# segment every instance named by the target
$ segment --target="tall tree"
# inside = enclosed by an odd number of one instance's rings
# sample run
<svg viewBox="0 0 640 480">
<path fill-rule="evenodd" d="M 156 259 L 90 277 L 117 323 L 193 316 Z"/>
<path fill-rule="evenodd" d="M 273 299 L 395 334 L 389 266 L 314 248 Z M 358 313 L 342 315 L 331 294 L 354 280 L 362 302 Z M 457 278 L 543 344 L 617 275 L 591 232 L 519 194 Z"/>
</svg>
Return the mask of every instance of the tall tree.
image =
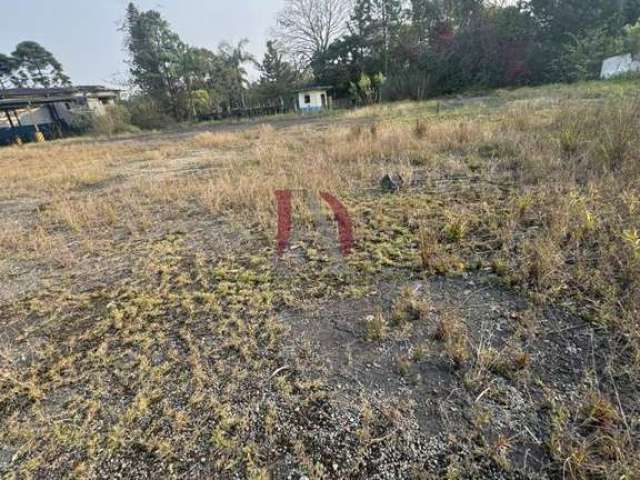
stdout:
<svg viewBox="0 0 640 480">
<path fill-rule="evenodd" d="M 21 87 L 42 87 L 46 88 L 54 86 L 64 86 L 70 84 L 70 80 L 65 74 L 62 66 L 53 55 L 53 54 L 36 42 L 30 41 L 25 41 L 18 44 L 12 55 L 14 63 L 14 70 L 12 75 L 13 83 Z"/>
<path fill-rule="evenodd" d="M 223 82 L 222 88 L 226 91 L 229 105 L 243 108 L 246 107 L 246 91 L 248 86 L 247 77 L 247 72 L 245 66 L 248 63 L 255 63 L 255 58 L 245 49 L 248 43 L 248 39 L 243 39 L 238 44 L 234 45 L 222 41 L 218 49 L 218 55 L 220 59 L 218 73 Z"/>
<path fill-rule="evenodd" d="M 442 0 L 411 0 L 410 7 L 410 13 L 411 29 L 416 42 L 420 44 L 426 44 L 433 33 L 440 25 L 444 21 L 445 11 Z"/>
<path fill-rule="evenodd" d="M 178 120 L 189 118 L 207 109 L 244 107 L 247 87 L 245 64 L 254 60 L 246 51 L 246 39 L 233 46 L 223 41 L 216 52 L 201 48 L 195 48 L 188 45 L 173 31 L 167 21 L 156 10 L 140 11 L 134 4 L 130 2 L 122 30 L 125 34 L 125 43 L 130 55 L 130 70 L 133 82 L 140 92 L 160 107 L 163 113 L 168 113 Z"/>
<path fill-rule="evenodd" d="M 377 18 L 377 22 L 379 26 L 380 42 L 382 49 L 382 60 L 383 66 L 382 70 L 385 76 L 388 75 L 390 67 L 391 53 L 397 47 L 402 21 L 402 7 L 401 0 L 374 0 L 374 4 Z"/>
<path fill-rule="evenodd" d="M 184 71 L 185 65 L 185 56 L 189 51 L 187 47 L 171 29 L 167 21 L 163 19 L 159 12 L 152 10 L 141 12 L 131 2 L 128 7 L 125 23 L 123 30 L 126 36 L 125 42 L 130 54 L 130 70 L 134 84 L 144 93 L 149 95 L 157 101 L 162 107 L 171 112 L 176 119 L 181 119 L 187 113 L 182 104 L 183 85 L 181 75 Z"/>
<path fill-rule="evenodd" d="M 400 0 L 356 0 L 349 24 L 349 28 L 352 39 L 352 44 L 357 48 L 356 57 L 361 62 L 362 71 L 371 74 L 383 72 L 386 76 L 389 72 L 392 52 L 398 45 L 399 36 L 402 24 L 402 5 Z M 367 55 L 371 61 L 363 61 Z"/>
<path fill-rule="evenodd" d="M 294 67 L 285 60 L 283 54 L 275 41 L 269 40 L 266 45 L 267 49 L 260 67 L 261 74 L 258 85 L 261 96 L 267 100 L 277 99 L 283 104 L 286 97 L 291 96 L 294 87 L 298 76 Z"/>
<path fill-rule="evenodd" d="M 291 57 L 302 67 L 307 67 L 315 57 L 324 55 L 332 42 L 347 32 L 347 24 L 349 17 L 351 4 L 351 0 L 285 0 L 285 6 L 279 13 L 276 20 L 277 24 L 275 36 L 280 39 Z"/>
</svg>

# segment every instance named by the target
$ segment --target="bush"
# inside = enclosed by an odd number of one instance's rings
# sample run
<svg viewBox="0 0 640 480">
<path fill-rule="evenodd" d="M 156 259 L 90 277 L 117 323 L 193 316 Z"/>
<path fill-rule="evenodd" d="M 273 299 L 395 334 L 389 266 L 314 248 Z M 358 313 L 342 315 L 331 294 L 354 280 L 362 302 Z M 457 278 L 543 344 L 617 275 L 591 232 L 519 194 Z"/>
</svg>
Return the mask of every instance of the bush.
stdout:
<svg viewBox="0 0 640 480">
<path fill-rule="evenodd" d="M 127 105 L 131 118 L 131 123 L 135 126 L 145 130 L 162 129 L 174 124 L 175 122 L 173 118 L 165 113 L 152 99 L 142 96 L 131 98 Z"/>
<path fill-rule="evenodd" d="M 94 134 L 110 136 L 115 134 L 131 132 L 137 130 L 131 123 L 131 114 L 125 106 L 120 104 L 107 106 L 103 115 L 94 115 L 91 120 L 90 129 Z"/>
<path fill-rule="evenodd" d="M 607 33 L 605 29 L 596 29 L 585 32 L 582 36 L 572 36 L 572 40 L 563 46 L 564 52 L 556 64 L 556 68 L 560 73 L 562 78 L 569 81 L 576 81 L 596 79 L 599 77 L 603 60 L 608 57 L 621 53 L 624 49 L 623 37 L 617 36 L 613 36 Z"/>
</svg>

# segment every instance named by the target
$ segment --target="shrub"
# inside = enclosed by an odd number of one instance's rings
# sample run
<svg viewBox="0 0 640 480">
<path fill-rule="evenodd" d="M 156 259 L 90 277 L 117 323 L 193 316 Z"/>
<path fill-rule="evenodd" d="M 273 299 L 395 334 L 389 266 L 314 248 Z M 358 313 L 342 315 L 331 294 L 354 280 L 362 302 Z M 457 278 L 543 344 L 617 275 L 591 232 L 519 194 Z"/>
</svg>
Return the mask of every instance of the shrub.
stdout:
<svg viewBox="0 0 640 480">
<path fill-rule="evenodd" d="M 620 53 L 624 49 L 622 37 L 612 36 L 603 28 L 590 30 L 579 36 L 572 35 L 572 40 L 563 46 L 564 51 L 563 55 L 559 58 L 556 64 L 556 68 L 564 79 L 571 81 L 586 80 L 595 79 L 599 77 L 602 61 L 609 56 Z"/>
<path fill-rule="evenodd" d="M 117 104 L 115 105 L 110 105 L 106 107 L 104 114 L 92 116 L 91 121 L 90 129 L 94 134 L 110 136 L 115 134 L 131 132 L 137 130 L 131 123 L 131 116 L 128 110 L 124 105 Z"/>
<path fill-rule="evenodd" d="M 140 96 L 132 98 L 129 102 L 127 106 L 131 116 L 131 123 L 135 126 L 145 130 L 161 129 L 173 125 L 175 122 L 172 117 L 167 114 L 159 107 L 155 101 L 147 97 Z"/>
</svg>

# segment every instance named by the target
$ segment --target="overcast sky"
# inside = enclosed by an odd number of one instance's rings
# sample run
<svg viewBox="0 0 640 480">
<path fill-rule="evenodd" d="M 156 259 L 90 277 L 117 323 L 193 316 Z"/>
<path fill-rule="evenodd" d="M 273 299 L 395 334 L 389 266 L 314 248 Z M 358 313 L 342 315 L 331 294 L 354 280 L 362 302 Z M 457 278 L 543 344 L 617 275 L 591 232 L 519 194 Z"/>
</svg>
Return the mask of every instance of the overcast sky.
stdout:
<svg viewBox="0 0 640 480">
<path fill-rule="evenodd" d="M 32 40 L 40 43 L 55 55 L 75 84 L 113 84 L 116 79 L 126 78 L 125 54 L 122 47 L 122 34 L 118 30 L 129 0 L 0 0 L 0 53 L 10 54 L 19 41 Z M 245 37 L 250 41 L 248 49 L 260 59 L 264 51 L 264 45 L 277 12 L 283 4 L 283 0 L 136 0 L 136 4 L 142 9 L 154 8 L 160 11 L 183 40 L 192 45 L 214 49 L 223 39 L 235 43 Z"/>
</svg>

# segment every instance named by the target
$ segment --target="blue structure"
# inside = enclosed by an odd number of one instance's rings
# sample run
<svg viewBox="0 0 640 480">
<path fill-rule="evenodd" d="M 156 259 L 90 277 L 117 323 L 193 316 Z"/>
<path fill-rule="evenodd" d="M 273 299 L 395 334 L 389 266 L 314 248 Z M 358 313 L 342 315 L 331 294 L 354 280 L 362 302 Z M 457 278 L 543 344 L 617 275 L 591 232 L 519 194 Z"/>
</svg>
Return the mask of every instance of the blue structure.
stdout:
<svg viewBox="0 0 640 480">
<path fill-rule="evenodd" d="M 105 106 L 112 104 L 119 98 L 119 91 L 99 86 L 80 86 L 78 87 L 46 88 L 33 89 L 29 88 L 8 89 L 0 90 L 0 145 L 7 145 L 20 141 L 24 142 L 33 140 L 37 132 L 42 133 L 46 139 L 61 137 L 64 133 L 80 129 L 87 125 L 90 115 L 98 115 L 105 112 Z"/>
</svg>

